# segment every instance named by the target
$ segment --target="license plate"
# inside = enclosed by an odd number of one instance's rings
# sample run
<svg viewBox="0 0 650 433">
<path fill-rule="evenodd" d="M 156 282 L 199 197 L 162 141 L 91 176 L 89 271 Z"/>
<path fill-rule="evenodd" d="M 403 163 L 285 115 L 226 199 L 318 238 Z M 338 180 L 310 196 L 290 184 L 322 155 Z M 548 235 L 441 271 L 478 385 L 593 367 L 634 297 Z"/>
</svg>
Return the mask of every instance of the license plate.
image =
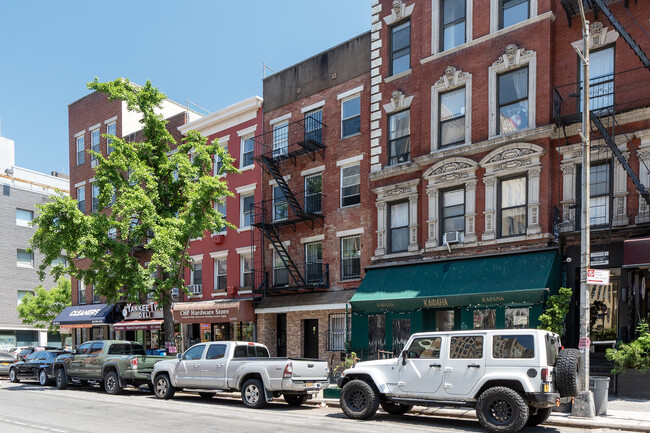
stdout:
<svg viewBox="0 0 650 433">
<path fill-rule="evenodd" d="M 2 362 L 1 365 L 10 365 L 10 363 L 6 362 Z"/>
<path fill-rule="evenodd" d="M 314 384 L 313 382 L 306 382 L 306 387 L 309 388 L 313 388 Z"/>
</svg>

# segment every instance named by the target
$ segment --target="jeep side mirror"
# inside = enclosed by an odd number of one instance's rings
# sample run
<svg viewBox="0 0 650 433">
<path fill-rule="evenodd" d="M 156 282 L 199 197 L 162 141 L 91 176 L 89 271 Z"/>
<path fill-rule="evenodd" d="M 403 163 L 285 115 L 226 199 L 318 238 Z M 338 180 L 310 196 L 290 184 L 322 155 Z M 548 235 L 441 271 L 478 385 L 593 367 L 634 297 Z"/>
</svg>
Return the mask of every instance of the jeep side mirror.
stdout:
<svg viewBox="0 0 650 433">
<path fill-rule="evenodd" d="M 405 349 L 401 354 L 402 361 L 402 365 L 406 365 L 406 361 L 408 356 L 408 353 Z"/>
</svg>

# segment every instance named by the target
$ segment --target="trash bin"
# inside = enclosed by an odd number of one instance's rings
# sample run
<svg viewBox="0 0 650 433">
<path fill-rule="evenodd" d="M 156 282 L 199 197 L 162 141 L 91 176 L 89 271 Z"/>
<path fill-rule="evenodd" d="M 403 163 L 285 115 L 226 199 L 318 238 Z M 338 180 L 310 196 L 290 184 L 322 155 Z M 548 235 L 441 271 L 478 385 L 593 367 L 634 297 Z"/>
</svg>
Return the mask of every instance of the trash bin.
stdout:
<svg viewBox="0 0 650 433">
<path fill-rule="evenodd" d="M 589 388 L 593 393 L 596 415 L 606 415 L 607 413 L 608 392 L 610 377 L 591 376 L 589 379 Z"/>
</svg>

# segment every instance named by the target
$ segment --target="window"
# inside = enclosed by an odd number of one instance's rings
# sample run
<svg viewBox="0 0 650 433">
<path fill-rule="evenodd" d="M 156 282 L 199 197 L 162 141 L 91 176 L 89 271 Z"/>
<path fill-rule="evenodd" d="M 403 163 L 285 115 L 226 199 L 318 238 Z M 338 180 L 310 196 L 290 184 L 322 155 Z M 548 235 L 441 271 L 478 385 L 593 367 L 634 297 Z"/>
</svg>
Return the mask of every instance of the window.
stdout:
<svg viewBox="0 0 650 433">
<path fill-rule="evenodd" d="M 16 212 L 16 225 L 18 226 L 29 227 L 30 222 L 33 220 L 34 215 L 33 211 L 29 210 L 19 209 L 17 207 Z"/>
<path fill-rule="evenodd" d="M 322 109 L 317 109 L 304 114 L 305 142 L 308 147 L 310 143 L 316 143 L 320 144 L 323 142 L 322 133 Z"/>
<path fill-rule="evenodd" d="M 107 234 L 108 238 L 115 241 L 117 238 L 117 228 L 113 227 L 111 227 L 110 229 L 109 227 Z"/>
<path fill-rule="evenodd" d="M 305 200 L 304 209 L 306 213 L 320 213 L 322 209 L 321 206 L 322 184 L 322 175 L 321 173 L 305 177 Z"/>
<path fill-rule="evenodd" d="M 92 212 L 96 212 L 98 210 L 99 206 L 99 196 L 100 190 L 99 185 L 93 183 L 91 187 L 91 194 L 92 198 L 91 205 L 91 210 Z"/>
<path fill-rule="evenodd" d="M 389 237 L 389 251 L 392 253 L 407 251 L 409 242 L 409 204 L 406 200 L 405 202 L 395 203 L 389 205 L 389 228 L 390 232 Z"/>
<path fill-rule="evenodd" d="M 441 51 L 449 50 L 466 42 L 466 31 L 465 27 L 466 11 L 466 0 L 442 0 L 441 5 L 442 10 L 441 17 Z"/>
<path fill-rule="evenodd" d="M 64 256 L 60 255 L 59 256 L 51 262 L 52 266 L 59 265 L 61 265 L 65 266 L 66 264 L 66 259 Z"/>
<path fill-rule="evenodd" d="M 463 86 L 462 88 L 441 94 L 439 107 L 440 125 L 439 129 L 440 133 L 440 147 L 448 146 L 465 142 L 466 131 L 465 130 L 465 116 L 466 90 Z"/>
<path fill-rule="evenodd" d="M 77 280 L 77 302 L 79 305 L 86 304 L 86 289 L 84 284 L 82 280 Z"/>
<path fill-rule="evenodd" d="M 483 356 L 483 336 L 469 336 L 463 336 L 451 337 L 450 348 L 450 359 L 481 359 Z"/>
<path fill-rule="evenodd" d="M 501 0 L 500 9 L 500 28 L 505 28 L 523 21 L 529 18 L 529 0 Z"/>
<path fill-rule="evenodd" d="M 101 354 L 103 347 L 104 343 L 102 342 L 93 342 L 91 346 L 89 353 L 90 356 L 97 356 Z"/>
<path fill-rule="evenodd" d="M 526 307 L 522 308 L 505 308 L 505 328 L 510 329 L 524 329 L 529 327 L 529 308 Z"/>
<path fill-rule="evenodd" d="M 95 130 L 91 131 L 91 150 L 95 152 L 100 152 L 100 135 L 99 128 Z M 94 167 L 97 163 L 97 159 L 98 158 L 93 155 L 91 155 L 91 163 Z"/>
<path fill-rule="evenodd" d="M 92 293 L 92 303 L 101 303 L 101 296 L 96 289 L 94 285 L 92 287 L 91 285 Z"/>
<path fill-rule="evenodd" d="M 390 29 L 390 75 L 395 75 L 410 69 L 410 21 L 395 26 Z"/>
<path fill-rule="evenodd" d="M 204 350 L 206 346 L 204 345 L 198 345 L 192 347 L 185 352 L 182 357 L 183 360 L 200 360 L 203 354 Z"/>
<path fill-rule="evenodd" d="M 249 288 L 249 289 L 253 287 L 253 261 L 251 255 L 241 255 L 241 287 L 244 288 Z"/>
<path fill-rule="evenodd" d="M 221 214 L 224 221 L 227 217 L 227 212 L 226 199 L 225 197 L 222 199 L 224 203 L 216 202 L 215 205 L 215 210 Z M 216 233 L 220 233 L 225 234 L 226 230 L 226 226 L 225 225 L 219 228 L 215 231 L 215 235 Z"/>
<path fill-rule="evenodd" d="M 288 270 L 285 265 L 280 255 L 274 249 L 273 256 L 273 286 L 287 286 L 289 283 L 289 275 Z"/>
<path fill-rule="evenodd" d="M 107 125 L 107 135 L 117 136 L 116 135 L 116 124 L 117 123 L 113 122 Z M 112 144 L 113 140 L 112 138 L 108 137 L 107 140 L 107 154 L 108 154 L 112 153 L 114 149 L 111 144 Z"/>
<path fill-rule="evenodd" d="M 348 329 L 346 325 L 346 314 L 344 313 L 329 314 L 329 346 L 328 350 L 333 351 L 345 351 L 346 333 Z"/>
<path fill-rule="evenodd" d="M 528 68 L 526 67 L 502 74 L 498 76 L 498 101 L 499 129 L 498 133 L 502 134 L 517 131 L 528 127 L 528 114 L 529 110 L 528 99 Z"/>
<path fill-rule="evenodd" d="M 225 355 L 227 345 L 223 344 L 213 344 L 209 346 L 208 345 L 208 350 L 206 355 L 206 359 L 220 359 L 224 357 Z"/>
<path fill-rule="evenodd" d="M 440 359 L 441 337 L 435 337 L 433 338 L 415 338 L 408 349 L 408 359 Z"/>
<path fill-rule="evenodd" d="M 194 263 L 191 270 L 191 280 L 193 285 L 202 285 L 202 263 Z"/>
<path fill-rule="evenodd" d="M 273 221 L 279 221 L 286 220 L 288 216 L 288 203 L 284 193 L 280 186 L 275 186 L 273 189 Z"/>
<path fill-rule="evenodd" d="M 441 311 L 436 311 L 436 326 L 435 331 L 454 331 L 454 310 L 443 310 Z"/>
<path fill-rule="evenodd" d="M 268 350 L 264 347 L 251 345 L 237 345 L 234 352 L 233 358 L 268 358 L 269 356 Z"/>
<path fill-rule="evenodd" d="M 219 176 L 224 174 L 226 173 L 222 173 L 223 163 L 222 159 L 219 155 L 215 154 L 214 159 L 215 157 L 214 168 L 214 172 L 215 176 Z M 223 146 L 222 146 L 227 153 L 228 149 L 227 145 Z"/>
<path fill-rule="evenodd" d="M 81 136 L 76 138 L 76 161 L 77 165 L 79 165 L 84 164 L 85 160 L 84 151 L 84 136 Z"/>
<path fill-rule="evenodd" d="M 76 188 L 76 193 L 78 205 L 78 209 L 83 213 L 85 213 L 86 209 L 85 208 L 85 186 L 81 186 Z"/>
<path fill-rule="evenodd" d="M 288 122 L 282 122 L 273 126 L 273 157 L 275 158 L 285 156 L 288 154 Z"/>
<path fill-rule="evenodd" d="M 341 168 L 341 207 L 352 206 L 360 203 L 360 164 L 355 164 L 355 165 Z"/>
<path fill-rule="evenodd" d="M 473 316 L 473 329 L 496 329 L 496 309 L 484 309 L 482 310 L 475 310 Z"/>
<path fill-rule="evenodd" d="M 34 258 L 33 253 L 26 251 L 28 250 L 22 249 L 18 249 L 17 252 L 17 266 L 22 267 L 33 267 L 34 263 Z"/>
<path fill-rule="evenodd" d="M 464 233 L 465 221 L 465 192 L 464 188 L 443 191 L 440 197 L 441 202 L 440 206 L 441 212 L 441 222 L 440 226 L 441 230 L 442 245 L 445 244 L 447 233 L 456 231 Z"/>
<path fill-rule="evenodd" d="M 80 346 L 79 346 L 77 350 L 77 354 L 84 355 L 88 355 L 90 351 L 91 343 L 85 343 Z"/>
<path fill-rule="evenodd" d="M 307 243 L 305 245 L 306 276 L 307 283 L 316 283 L 320 282 L 323 274 L 322 257 L 322 242 L 318 241 L 317 242 Z"/>
<path fill-rule="evenodd" d="M 360 278 L 360 235 L 355 236 L 350 236 L 341 238 L 341 280 Z"/>
<path fill-rule="evenodd" d="M 406 110 L 389 116 L 389 161 L 388 165 L 395 165 L 401 163 L 408 162 L 410 158 L 410 110 Z"/>
<path fill-rule="evenodd" d="M 18 290 L 17 293 L 17 305 L 20 305 L 24 297 L 28 294 L 33 295 L 33 292 L 24 290 Z"/>
<path fill-rule="evenodd" d="M 525 234 L 527 226 L 527 207 L 526 176 L 499 181 L 499 223 L 500 237 L 516 236 Z"/>
<path fill-rule="evenodd" d="M 342 139 L 352 135 L 360 133 L 360 96 L 358 95 L 342 101 Z"/>
<path fill-rule="evenodd" d="M 493 337 L 492 352 L 493 350 L 493 357 L 499 359 L 505 358 L 514 359 L 530 359 L 534 358 L 534 337 L 531 335 L 498 335 Z"/>
<path fill-rule="evenodd" d="M 607 48 L 591 52 L 589 56 L 589 64 L 590 86 L 589 90 L 590 100 L 590 110 L 597 110 L 612 107 L 614 95 L 614 47 L 611 46 Z M 581 62 L 579 60 L 580 81 L 583 82 L 583 70 Z M 580 100 L 579 112 L 582 106 L 582 83 L 579 90 Z"/>
<path fill-rule="evenodd" d="M 214 291 L 227 291 L 227 259 L 214 259 Z"/>
<path fill-rule="evenodd" d="M 590 225 L 593 226 L 605 225 L 609 224 L 610 218 L 610 163 L 591 165 L 590 168 Z"/>
<path fill-rule="evenodd" d="M 254 164 L 253 156 L 254 158 L 254 141 L 252 137 L 247 138 L 242 138 L 242 155 L 241 168 L 247 167 Z"/>
<path fill-rule="evenodd" d="M 241 214 L 241 222 L 240 224 L 241 228 L 248 227 L 252 226 L 253 222 L 253 208 L 254 198 L 253 194 L 248 196 L 241 196 L 241 207 L 242 205 Z"/>
</svg>

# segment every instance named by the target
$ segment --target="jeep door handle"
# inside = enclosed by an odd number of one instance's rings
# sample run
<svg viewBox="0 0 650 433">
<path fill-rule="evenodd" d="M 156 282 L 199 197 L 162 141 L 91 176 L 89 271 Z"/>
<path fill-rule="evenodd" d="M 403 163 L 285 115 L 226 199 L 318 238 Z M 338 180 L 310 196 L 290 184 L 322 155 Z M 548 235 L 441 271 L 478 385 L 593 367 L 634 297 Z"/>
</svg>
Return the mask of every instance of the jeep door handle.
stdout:
<svg viewBox="0 0 650 433">
<path fill-rule="evenodd" d="M 480 368 L 480 365 L 476 364 L 468 364 L 467 367 L 470 368 Z"/>
<path fill-rule="evenodd" d="M 224 366 L 224 364 L 222 363 L 218 363 L 220 364 L 217 364 L 218 369 L 219 368 Z"/>
<path fill-rule="evenodd" d="M 437 364 L 433 363 L 435 364 L 430 364 L 429 367 L 432 368 L 440 368 L 442 367 L 441 364 Z"/>
</svg>

